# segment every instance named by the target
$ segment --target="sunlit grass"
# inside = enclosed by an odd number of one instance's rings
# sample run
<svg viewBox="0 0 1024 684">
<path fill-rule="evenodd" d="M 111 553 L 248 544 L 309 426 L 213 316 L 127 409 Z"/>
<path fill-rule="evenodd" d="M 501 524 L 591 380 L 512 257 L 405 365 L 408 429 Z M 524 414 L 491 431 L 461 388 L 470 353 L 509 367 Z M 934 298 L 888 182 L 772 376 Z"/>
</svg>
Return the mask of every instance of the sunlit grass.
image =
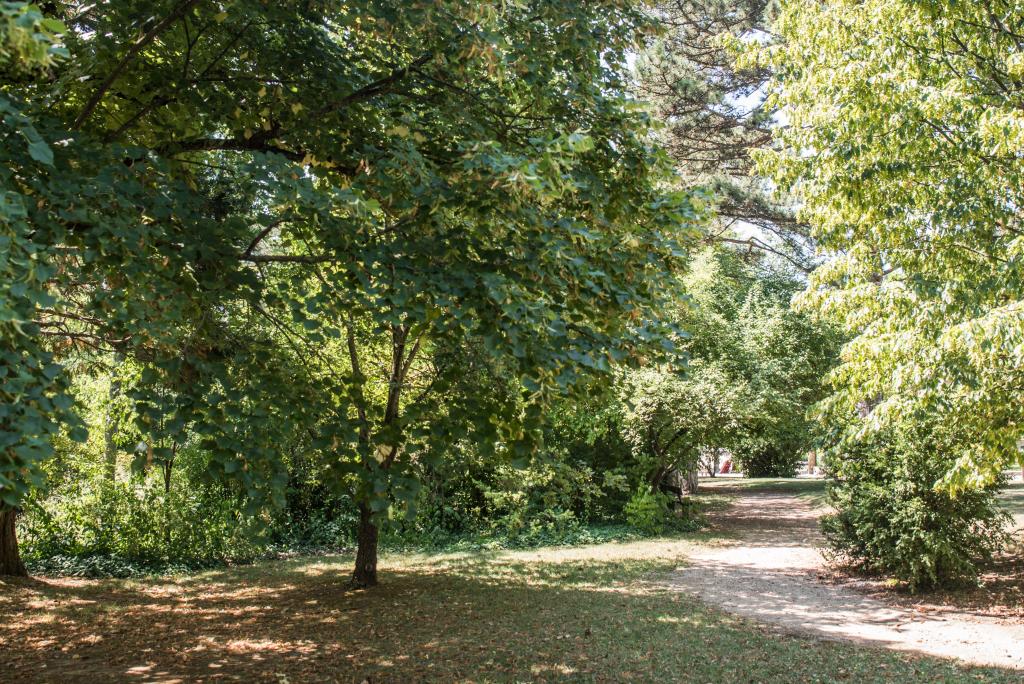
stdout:
<svg viewBox="0 0 1024 684">
<path fill-rule="evenodd" d="M 103 681 L 137 677 L 194 679 L 216 673 L 249 681 L 359 681 L 598 681 L 803 682 L 864 681 L 1020 681 L 1017 673 L 988 669 L 962 669 L 940 660 L 790 636 L 714 610 L 675 590 L 665 579 L 684 563 L 693 544 L 714 542 L 706 534 L 698 538 L 666 538 L 582 547 L 476 553 L 384 555 L 381 564 L 382 585 L 374 590 L 344 591 L 350 556 L 286 560 L 163 580 L 37 581 L 10 586 L 0 594 L 1 635 L 6 646 L 0 665 L 17 674 L 44 673 L 47 681 Z M 113 606 L 113 611 L 83 609 L 88 605 Z"/>
<path fill-rule="evenodd" d="M 741 491 L 746 493 L 757 492 L 792 495 L 801 498 L 811 505 L 817 507 L 825 504 L 826 480 L 819 478 L 736 478 L 717 478 L 701 480 L 701 489 L 699 493 L 704 497 L 735 494 Z"/>
<path fill-rule="evenodd" d="M 1020 528 L 1024 528 L 1024 481 L 1017 480 L 1007 484 L 1000 493 L 1000 504 L 1014 517 L 1015 527 Z"/>
</svg>

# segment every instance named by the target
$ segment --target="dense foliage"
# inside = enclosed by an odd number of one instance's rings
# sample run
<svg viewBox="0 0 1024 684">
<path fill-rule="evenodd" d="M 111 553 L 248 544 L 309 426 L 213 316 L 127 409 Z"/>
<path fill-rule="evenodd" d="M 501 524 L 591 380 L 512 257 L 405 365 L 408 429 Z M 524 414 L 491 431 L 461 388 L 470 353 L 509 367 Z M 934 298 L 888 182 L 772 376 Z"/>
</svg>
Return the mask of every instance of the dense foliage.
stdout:
<svg viewBox="0 0 1024 684">
<path fill-rule="evenodd" d="M 20 574 L 24 572 L 13 538 L 16 509 L 28 484 L 42 485 L 38 464 L 52 452 L 51 441 L 64 423 L 81 438 L 66 390 L 69 383 L 41 338 L 39 328 L 33 321 L 37 306 L 52 306 L 54 299 L 47 286 L 57 269 L 45 259 L 46 247 L 28 218 L 32 200 L 23 189 L 12 183 L 9 166 L 0 163 L 0 289 L 0 468 L 0 574 Z M 0 4 L 0 72 L 8 79 L 32 79 L 67 54 L 58 44 L 57 32 L 64 28 L 56 21 L 44 17 L 37 8 L 21 3 Z M 32 174 L 52 160 L 52 151 L 21 103 L 0 89 L 0 128 L 5 140 L 3 148 L 20 156 Z"/>
<path fill-rule="evenodd" d="M 701 515 L 687 495 L 727 457 L 748 476 L 788 476 L 828 435 L 826 461 L 836 513 L 825 524 L 834 551 L 848 560 L 922 587 L 973 577 L 1004 539 L 993 495 L 1004 468 L 1020 460 L 1023 350 L 1020 191 L 1024 65 L 1016 4 L 921 0 L 840 0 L 828 3 L 703 0 L 507 0 L 66 1 L 0 3 L 0 345 L 0 574 L 21 574 L 16 528 L 31 566 L 94 573 L 224 563 L 284 550 L 356 547 L 355 585 L 375 584 L 377 546 L 528 546 L 694 529 Z"/>
<path fill-rule="evenodd" d="M 768 104 L 781 120 L 775 150 L 758 150 L 759 169 L 796 196 L 826 262 L 814 272 L 800 303 L 840 324 L 851 337 L 830 380 L 834 391 L 819 413 L 837 441 L 827 463 L 835 480 L 832 491 L 838 513 L 826 525 L 833 549 L 859 563 L 922 586 L 976 577 L 979 563 L 1001 546 L 1001 522 L 992 496 L 1005 468 L 1021 460 L 1022 416 L 1019 395 L 1024 346 L 1022 309 L 1021 142 L 1022 68 L 1018 2 L 961 3 L 942 0 L 841 0 L 828 3 L 787 2 L 773 25 L 774 39 L 748 45 L 740 64 L 770 68 Z"/>
<path fill-rule="evenodd" d="M 681 480 L 709 450 L 718 449 L 749 469 L 756 448 L 766 444 L 781 456 L 765 469 L 774 474 L 790 468 L 812 447 L 815 433 L 803 414 L 821 392 L 820 377 L 834 350 L 834 334 L 786 306 L 800 279 L 761 257 L 725 250 L 700 252 L 682 283 L 694 294 L 670 319 L 694 332 L 678 342 L 691 358 L 688 366 L 619 370 L 613 379 L 597 380 L 546 406 L 537 450 L 527 462 L 519 462 L 497 449 L 468 437 L 429 446 L 410 463 L 411 479 L 421 484 L 406 502 L 397 497 L 379 520 L 385 546 L 426 548 L 522 547 L 546 543 L 573 543 L 695 529 L 701 513 L 682 499 Z M 329 550 L 355 546 L 359 511 L 354 489 L 336 487 L 330 460 L 322 457 L 311 435 L 297 434 L 280 456 L 285 482 L 281 506 L 253 508 L 246 488 L 235 478 L 216 477 L 216 456 L 192 439 L 174 447 L 173 456 L 132 469 L 124 450 L 137 444 L 131 394 L 142 369 L 124 358 L 113 375 L 105 364 L 77 367 L 72 393 L 88 426 L 89 440 L 80 444 L 62 437 L 56 443 L 56 457 L 43 465 L 48 487 L 35 490 L 27 502 L 21 533 L 31 567 L 69 572 L 131 572 L 242 561 L 285 550 Z M 522 406 L 524 400 L 513 375 L 476 345 L 464 347 L 447 359 L 460 369 L 445 398 L 471 397 L 497 405 Z M 456 420 L 442 407 L 434 417 L 434 424 Z"/>
<path fill-rule="evenodd" d="M 696 257 L 685 282 L 690 304 L 681 315 L 681 325 L 692 333 L 683 346 L 694 361 L 695 377 L 712 377 L 711 385 L 704 392 L 719 396 L 718 403 L 730 407 L 732 425 L 723 425 L 721 440 L 703 444 L 728 450 L 738 465 L 749 476 L 792 476 L 798 464 L 817 443 L 819 432 L 808 415 L 808 410 L 828 393 L 821 377 L 834 365 L 840 337 L 831 326 L 813 319 L 809 314 L 790 310 L 790 300 L 803 286 L 804 281 L 783 263 L 757 254 L 710 248 Z"/>
<path fill-rule="evenodd" d="M 48 488 L 35 490 L 26 501 L 21 532 L 26 561 L 33 570 L 90 575 L 128 575 L 242 562 L 280 553 L 337 551 L 355 546 L 359 508 L 351 492 L 336 490 L 322 457 L 302 446 L 283 455 L 288 478 L 282 506 L 252 510 L 244 489 L 235 481 L 210 476 L 211 455 L 196 445 L 178 449 L 170 467 L 151 467 L 133 471 L 122 457 L 110 468 L 103 425 L 109 414 L 110 379 L 78 377 L 73 390 L 90 427 L 90 439 L 81 445 L 63 438 L 56 443 L 56 456 L 44 465 Z M 544 446 L 527 465 L 514 465 L 480 445 L 464 439 L 446 449 L 445 458 L 418 458 L 415 476 L 422 484 L 410 506 L 393 506 L 381 522 L 382 542 L 387 548 L 452 549 L 532 547 L 543 544 L 579 544 L 663 532 L 669 520 L 673 529 L 694 529 L 699 523 L 696 509 L 677 516 L 659 515 L 654 528 L 631 519 L 623 512 L 633 486 L 630 453 L 620 438 L 617 417 L 623 409 L 606 390 L 603 394 L 595 387 L 594 398 L 581 400 L 595 412 L 585 415 L 571 399 L 558 402 L 546 415 Z M 496 392 L 503 391 L 499 378 L 477 378 Z"/>
<path fill-rule="evenodd" d="M 995 485 L 954 495 L 933 485 L 948 469 L 948 452 L 958 446 L 956 429 L 921 423 L 909 423 L 856 443 L 838 443 L 827 459 L 830 479 L 829 499 L 838 512 L 824 518 L 823 527 L 831 549 L 840 559 L 905 581 L 912 590 L 975 580 L 980 569 L 1004 543 L 1009 515 L 998 506 L 993 496 Z"/>
<path fill-rule="evenodd" d="M 16 374 L 30 374 L 54 404 L 38 420 L 7 420 L 2 491 L 7 505 L 19 505 L 53 449 L 46 440 L 74 400 L 63 384 L 73 363 L 133 366 L 134 380 L 120 388 L 131 399 L 129 447 L 139 467 L 164 467 L 185 447 L 205 450 L 211 471 L 239 483 L 254 507 L 267 500 L 281 505 L 288 476 L 285 454 L 300 446 L 320 454 L 328 487 L 351 493 L 360 508 L 359 582 L 375 582 L 376 528 L 393 500 L 415 501 L 417 462 L 468 436 L 512 459 L 527 457 L 540 433 L 542 406 L 584 376 L 670 349 L 659 312 L 701 219 L 701 198 L 668 190 L 668 165 L 648 135 L 649 117 L 625 95 L 624 59 L 648 31 L 649 19 L 634 3 L 319 2 L 118 2 L 102 4 L 51 3 L 47 29 L 60 34 L 65 58 L 4 84 L 3 92 L 29 118 L 6 117 L 5 126 L 17 126 L 29 144 L 3 148 L 4 188 L 28 198 L 12 216 L 20 231 L 10 251 L 34 257 L 11 319 Z M 519 390 L 497 402 L 460 393 L 459 381 L 475 363 L 499 364 Z M 48 362 L 55 351 L 65 367 Z"/>
<path fill-rule="evenodd" d="M 851 414 L 860 402 L 872 403 L 870 426 L 898 425 L 906 416 L 923 413 L 957 425 L 964 435 L 942 476 L 944 486 L 961 491 L 996 483 L 1002 468 L 1018 462 L 1024 427 L 1018 395 L 1024 367 L 1024 321 L 1021 300 L 1021 143 L 1024 130 L 1018 2 L 955 2 L 944 0 L 845 0 L 827 3 L 787 2 L 774 28 L 780 40 L 752 56 L 776 70 L 769 101 L 786 117 L 778 151 L 761 153 L 761 168 L 798 195 L 827 262 L 815 272 L 804 302 L 840 320 L 853 335 L 834 378 L 839 391 L 833 400 Z"/>
</svg>

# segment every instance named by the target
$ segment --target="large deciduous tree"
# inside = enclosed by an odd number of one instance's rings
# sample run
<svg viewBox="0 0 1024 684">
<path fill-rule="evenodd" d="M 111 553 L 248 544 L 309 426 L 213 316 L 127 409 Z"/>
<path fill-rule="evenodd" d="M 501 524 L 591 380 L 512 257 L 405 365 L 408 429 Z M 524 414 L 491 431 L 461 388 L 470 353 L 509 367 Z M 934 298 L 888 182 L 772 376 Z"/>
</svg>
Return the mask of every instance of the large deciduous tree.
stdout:
<svg viewBox="0 0 1024 684">
<path fill-rule="evenodd" d="M 56 269 L 44 259 L 46 247 L 27 218 L 32 201 L 12 179 L 12 170 L 0 164 L 0 328 L 0 575 L 25 575 L 25 569 L 17 548 L 15 520 L 25 486 L 39 480 L 38 464 L 50 452 L 50 442 L 64 421 L 72 421 L 66 381 L 32 322 L 38 308 L 51 305 L 53 299 L 46 285 Z M 63 27 L 43 17 L 39 10 L 24 3 L 5 3 L 0 9 L 0 74 L 13 82 L 37 78 L 63 54 L 55 34 Z M 19 102 L 0 90 L 0 128 L 5 140 L 2 148 L 16 155 L 24 171 L 35 172 L 53 155 L 46 142 Z"/>
<path fill-rule="evenodd" d="M 1024 422 L 1020 399 L 1024 370 L 1024 225 L 1021 220 L 1024 129 L 1024 17 L 1016 1 L 958 2 L 943 0 L 843 0 L 827 3 L 787 2 L 774 28 L 779 40 L 753 52 L 751 58 L 774 69 L 770 103 L 783 113 L 779 151 L 763 154 L 761 168 L 796 193 L 828 261 L 814 273 L 804 302 L 843 321 L 854 336 L 834 377 L 838 391 L 832 407 L 839 416 L 865 415 L 859 429 L 898 425 L 906 416 L 927 415 L 958 428 L 961 444 L 949 458 L 943 483 L 953 491 L 988 485 L 1019 458 Z"/>
<path fill-rule="evenodd" d="M 4 147 L 4 187 L 25 197 L 20 223 L 32 246 L 40 287 L 25 291 L 13 325 L 18 372 L 31 367 L 60 383 L 61 368 L 43 363 L 54 346 L 126 355 L 147 368 L 134 388 L 142 460 L 168 459 L 161 446 L 188 434 L 212 453 L 214 468 L 239 479 L 253 492 L 283 484 L 278 448 L 285 432 L 301 427 L 334 467 L 336 485 L 353 485 L 361 512 L 356 584 L 376 583 L 376 527 L 390 502 L 415 490 L 411 465 L 428 446 L 454 439 L 459 424 L 523 457 L 528 454 L 544 400 L 571 387 L 579 376 L 636 358 L 664 340 L 659 312 L 701 216 L 699 198 L 665 191 L 668 162 L 652 144 L 646 113 L 625 95 L 624 62 L 651 26 L 637 2 L 608 1 L 298 1 L 118 0 L 101 4 L 50 2 L 52 17 L 62 20 L 66 60 L 0 90 L 35 120 L 39 133 L 25 148 Z M 525 400 L 511 405 L 463 397 L 444 422 L 437 402 L 459 373 L 446 351 L 477 343 L 520 380 Z M 29 424 L 12 422 L 1 493 L 15 506 L 48 448 L 42 438 L 32 455 L 20 452 Z M 40 419 L 57 426 L 70 399 L 58 384 Z"/>
</svg>

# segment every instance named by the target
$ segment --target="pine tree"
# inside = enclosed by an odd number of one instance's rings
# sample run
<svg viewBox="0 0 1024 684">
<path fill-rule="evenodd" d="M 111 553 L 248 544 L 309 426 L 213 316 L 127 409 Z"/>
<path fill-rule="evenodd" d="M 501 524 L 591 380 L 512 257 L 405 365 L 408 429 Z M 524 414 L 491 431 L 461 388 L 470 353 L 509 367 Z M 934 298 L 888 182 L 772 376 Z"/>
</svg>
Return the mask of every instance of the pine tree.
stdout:
<svg viewBox="0 0 1024 684">
<path fill-rule="evenodd" d="M 772 141 L 772 117 L 765 107 L 764 88 L 772 72 L 762 65 L 736 69 L 734 55 L 723 38 L 727 36 L 744 41 L 769 39 L 767 28 L 773 13 L 771 0 L 669 0 L 660 2 L 654 11 L 663 30 L 638 62 L 638 95 L 652 103 L 663 124 L 663 143 L 686 180 L 711 186 L 719 197 L 720 230 L 710 240 L 739 243 L 780 255 L 807 271 L 813 262 L 806 225 L 799 223 L 785 201 L 774 197 L 771 187 L 763 178 L 752 175 L 751 151 L 769 146 Z M 733 228 L 754 227 L 753 236 L 740 238 Z"/>
</svg>

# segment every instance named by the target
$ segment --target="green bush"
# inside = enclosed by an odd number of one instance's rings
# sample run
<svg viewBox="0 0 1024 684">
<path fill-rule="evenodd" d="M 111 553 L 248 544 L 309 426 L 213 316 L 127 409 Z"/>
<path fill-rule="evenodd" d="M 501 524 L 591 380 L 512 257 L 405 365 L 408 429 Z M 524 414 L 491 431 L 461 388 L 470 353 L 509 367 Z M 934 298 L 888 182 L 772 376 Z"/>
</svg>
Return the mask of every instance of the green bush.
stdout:
<svg viewBox="0 0 1024 684">
<path fill-rule="evenodd" d="M 259 531 L 267 527 L 267 520 L 241 514 L 241 503 L 215 486 L 192 485 L 165 491 L 156 478 L 133 478 L 127 481 L 101 481 L 74 488 L 35 503 L 22 519 L 24 551 L 28 560 L 53 557 L 104 556 L 150 567 L 176 562 L 205 565 L 217 561 L 251 559 L 260 552 Z"/>
<path fill-rule="evenodd" d="M 771 430 L 757 427 L 742 434 L 733 448 L 734 465 L 748 477 L 792 477 L 796 475 L 800 463 L 809 446 L 809 435 L 811 431 L 800 423 L 787 426 L 773 426 Z"/>
<path fill-rule="evenodd" d="M 642 488 L 635 492 L 624 508 L 625 517 L 628 524 L 646 533 L 653 534 L 662 532 L 667 526 L 670 521 L 670 506 L 671 496 L 663 493 L 653 493 L 648 489 Z"/>
<path fill-rule="evenodd" d="M 949 467 L 954 444 L 946 436 L 920 425 L 914 425 L 831 450 L 826 457 L 830 477 L 829 498 L 837 513 L 825 517 L 822 524 L 832 556 L 868 571 L 886 574 L 906 583 L 913 590 L 959 584 L 977 579 L 980 566 L 1005 544 L 1009 516 L 996 505 L 994 487 L 954 494 L 934 486 Z"/>
<path fill-rule="evenodd" d="M 788 450 L 772 444 L 765 444 L 744 452 L 738 452 L 734 454 L 734 460 L 739 469 L 748 477 L 795 477 L 801 457 L 799 452 Z"/>
<path fill-rule="evenodd" d="M 282 513 L 280 522 L 275 530 L 274 543 L 276 547 L 296 551 L 301 550 L 334 551 L 355 545 L 354 531 L 358 520 L 358 512 L 350 498 L 345 501 L 350 504 L 350 509 L 338 510 L 331 509 L 314 511 L 308 516 L 300 518 L 294 515 L 293 511 L 289 510 Z"/>
</svg>

